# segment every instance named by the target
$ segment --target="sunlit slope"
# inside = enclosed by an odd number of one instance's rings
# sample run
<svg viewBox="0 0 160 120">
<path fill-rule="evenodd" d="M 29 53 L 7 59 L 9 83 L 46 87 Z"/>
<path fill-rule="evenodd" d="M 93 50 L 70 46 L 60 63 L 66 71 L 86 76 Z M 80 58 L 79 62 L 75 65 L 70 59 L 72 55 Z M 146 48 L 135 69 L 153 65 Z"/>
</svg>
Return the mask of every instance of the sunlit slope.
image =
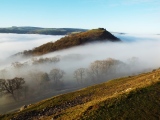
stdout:
<svg viewBox="0 0 160 120">
<path fill-rule="evenodd" d="M 74 92 L 67 94 L 57 96 L 40 102 L 30 106 L 26 109 L 20 112 L 10 114 L 1 116 L 0 119 L 9 120 L 7 119 L 14 118 L 15 120 L 30 119 L 35 119 L 39 118 L 40 119 L 51 120 L 51 118 L 65 120 L 80 119 L 84 119 L 88 120 L 89 119 L 93 120 L 102 119 L 106 120 L 110 119 L 117 120 L 124 119 L 128 120 L 143 119 L 149 120 L 160 119 L 160 69 L 151 72 L 142 74 L 135 76 L 131 76 L 117 79 L 101 84 L 93 86 Z"/>
<path fill-rule="evenodd" d="M 116 41 L 120 41 L 120 39 L 119 39 L 113 35 L 105 29 L 101 28 L 97 29 L 95 29 L 89 30 L 85 32 L 82 32 L 69 35 L 64 37 L 60 39 L 55 42 L 49 42 L 47 43 L 37 47 L 32 50 L 29 50 L 22 53 L 20 53 L 26 56 L 29 55 L 41 55 L 56 51 L 65 49 L 77 46 L 86 44 L 87 43 L 97 42 L 104 41 L 110 41 L 114 42 Z"/>
</svg>

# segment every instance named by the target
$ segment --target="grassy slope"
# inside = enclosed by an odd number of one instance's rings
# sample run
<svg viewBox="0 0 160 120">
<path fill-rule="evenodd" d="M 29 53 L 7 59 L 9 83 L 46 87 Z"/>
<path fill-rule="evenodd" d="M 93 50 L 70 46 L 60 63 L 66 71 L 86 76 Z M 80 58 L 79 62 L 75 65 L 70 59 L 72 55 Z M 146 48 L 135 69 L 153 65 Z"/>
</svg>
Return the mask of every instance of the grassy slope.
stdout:
<svg viewBox="0 0 160 120">
<path fill-rule="evenodd" d="M 14 116 L 18 119 L 36 118 L 39 114 L 39 118 L 47 120 L 50 120 L 51 118 L 68 120 L 75 119 L 90 119 L 94 120 L 99 119 L 109 120 L 134 119 L 132 120 L 139 119 L 146 119 L 146 120 L 150 119 L 154 120 L 155 119 L 160 119 L 160 68 L 158 70 L 148 73 L 141 74 L 137 76 L 128 77 L 117 79 L 101 84 L 93 86 L 74 92 L 54 97 L 40 102 L 30 106 L 30 107 L 20 112 L 4 115 L 3 114 L 0 118 L 1 119 L 7 120 Z"/>
<path fill-rule="evenodd" d="M 56 51 L 65 49 L 81 45 L 91 42 L 96 41 L 120 41 L 119 39 L 104 29 L 102 28 L 98 28 L 100 29 L 96 29 L 85 31 L 87 32 L 82 32 L 74 34 L 69 35 L 62 38 L 53 43 L 54 42 L 49 42 L 40 46 L 35 48 L 35 49 L 27 51 L 26 51 L 22 54 L 27 55 L 41 55 Z"/>
</svg>

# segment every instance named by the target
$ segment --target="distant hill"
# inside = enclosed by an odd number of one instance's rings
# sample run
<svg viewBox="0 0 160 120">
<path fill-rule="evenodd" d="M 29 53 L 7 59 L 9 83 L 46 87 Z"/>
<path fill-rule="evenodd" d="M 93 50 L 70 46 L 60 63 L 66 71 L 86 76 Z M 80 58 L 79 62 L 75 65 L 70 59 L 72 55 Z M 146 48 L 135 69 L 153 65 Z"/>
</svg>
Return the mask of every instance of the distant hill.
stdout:
<svg viewBox="0 0 160 120">
<path fill-rule="evenodd" d="M 35 119 L 42 119 L 49 120 L 53 119 L 64 120 L 159 120 L 160 118 L 160 69 L 158 69 L 148 73 L 144 73 L 136 76 L 131 76 L 117 79 L 109 81 L 108 82 L 93 86 L 70 93 L 61 95 L 48 99 L 42 101 L 29 106 L 25 109 L 19 112 L 12 113 L 0 116 L 0 119 L 7 120 L 12 119 L 10 120 Z"/>
<path fill-rule="evenodd" d="M 86 29 L 70 28 L 49 28 L 33 27 L 18 27 L 14 26 L 12 27 L 4 28 L 0 28 L 0 33 L 10 33 L 25 34 L 37 34 L 52 35 L 65 35 L 78 32 L 82 32 L 87 31 Z"/>
<path fill-rule="evenodd" d="M 94 42 L 97 41 L 97 42 L 100 41 L 110 41 L 114 42 L 119 41 L 121 40 L 119 39 L 113 35 L 105 29 L 101 28 L 97 29 L 96 29 L 85 31 L 87 32 L 74 33 L 64 37 L 60 39 L 55 42 L 49 42 L 33 49 L 34 50 L 25 51 L 22 53 L 18 53 L 21 54 L 22 54 L 26 56 L 29 55 L 41 55 L 56 51 L 69 48 L 76 46 L 82 45 L 88 43 Z"/>
</svg>

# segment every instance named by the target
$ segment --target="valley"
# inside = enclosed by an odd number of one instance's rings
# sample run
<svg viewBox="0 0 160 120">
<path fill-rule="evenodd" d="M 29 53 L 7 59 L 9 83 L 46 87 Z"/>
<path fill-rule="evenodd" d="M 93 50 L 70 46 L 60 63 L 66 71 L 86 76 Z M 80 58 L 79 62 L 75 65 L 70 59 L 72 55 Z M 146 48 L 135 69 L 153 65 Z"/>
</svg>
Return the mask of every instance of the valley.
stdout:
<svg viewBox="0 0 160 120">
<path fill-rule="evenodd" d="M 103 37 L 107 34 L 105 29 L 99 28 L 80 33 L 76 33 L 72 35 L 62 36 L 56 36 L 55 41 L 44 44 L 31 50 L 32 54 L 29 55 L 19 52 L 20 54 L 9 55 L 10 59 L 6 58 L 1 59 L 1 66 L 0 77 L 1 87 L 0 108 L 1 118 L 5 120 L 10 119 L 52 119 L 89 119 L 99 117 L 106 118 L 104 117 L 118 118 L 120 113 L 113 117 L 111 114 L 106 114 L 101 104 L 103 104 L 106 110 L 107 104 L 121 104 L 121 101 L 114 101 L 118 99 L 127 101 L 126 97 L 130 92 L 135 94 L 140 95 L 137 90 L 149 87 L 159 83 L 159 68 L 160 64 L 159 62 L 160 58 L 156 56 L 159 50 L 158 43 L 159 45 L 159 36 L 136 35 L 122 34 L 117 33 L 113 34 L 109 33 L 114 39 Z M 61 49 L 45 52 L 41 50 L 42 46 L 49 48 L 48 44 L 53 44 L 62 42 Z M 77 42 L 71 46 L 62 48 L 69 39 L 73 42 L 80 40 L 84 41 L 80 44 Z M 39 37 L 45 38 L 45 36 L 36 36 L 37 37 L 27 43 L 38 41 Z M 12 89 L 4 85 L 10 85 L 9 81 L 13 81 L 18 84 L 12 84 Z M 27 108 L 19 112 L 20 108 L 24 108 L 21 106 L 28 106 Z M 155 45 L 154 49 L 145 49 L 151 47 L 151 45 Z M 55 36 L 46 36 L 49 40 Z M 34 50 L 40 49 L 38 55 Z M 41 103 L 46 105 L 39 108 Z M 113 111 L 117 109 L 123 109 L 115 107 Z M 5 42 L 0 44 L 5 46 Z M 78 114 L 74 111 L 78 109 Z M 13 41 L 14 45 L 17 41 Z M 51 49 L 55 47 L 51 45 Z M 129 115 L 127 112 L 123 114 Z M 129 53 L 125 50 L 131 51 Z M 75 115 L 73 117 L 73 110 Z M 25 80 L 20 82 L 19 80 Z M 156 95 L 154 99 L 157 99 Z M 94 113 L 97 116 L 93 116 Z M 152 72 L 153 69 L 156 69 Z M 25 41 L 21 43 L 27 42 Z M 90 37 L 83 37 L 88 36 Z"/>
</svg>

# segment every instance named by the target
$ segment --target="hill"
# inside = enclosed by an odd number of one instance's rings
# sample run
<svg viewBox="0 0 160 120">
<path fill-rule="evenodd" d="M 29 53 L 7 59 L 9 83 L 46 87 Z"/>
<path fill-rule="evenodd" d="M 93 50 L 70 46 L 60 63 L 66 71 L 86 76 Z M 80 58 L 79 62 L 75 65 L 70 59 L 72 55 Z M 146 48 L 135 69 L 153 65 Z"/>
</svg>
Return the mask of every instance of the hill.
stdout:
<svg viewBox="0 0 160 120">
<path fill-rule="evenodd" d="M 153 120 L 160 119 L 160 99 L 159 95 L 160 91 L 160 69 L 158 69 L 151 72 L 140 74 L 140 75 L 121 78 L 109 81 L 105 83 L 93 86 L 74 92 L 62 95 L 56 96 L 54 97 L 29 106 L 25 109 L 21 111 L 13 113 L 2 115 L 1 114 L 0 119 L 6 120 L 11 119 L 11 120 L 34 119 L 42 119 L 49 120 L 53 119 L 72 120 L 90 120 L 88 119 L 95 120 L 99 119 L 102 120 L 128 120 L 128 119 L 132 120 L 139 119 Z"/>
<path fill-rule="evenodd" d="M 77 32 L 82 32 L 87 31 L 86 29 L 70 28 L 48 28 L 32 27 L 18 27 L 14 26 L 12 27 L 4 28 L 0 28 L 0 33 L 10 33 L 25 34 L 37 34 L 52 35 L 65 35 Z"/>
<path fill-rule="evenodd" d="M 112 42 L 116 41 L 120 41 L 120 39 L 119 39 L 113 35 L 105 29 L 101 28 L 98 29 L 88 30 L 89 31 L 77 33 L 73 34 L 71 34 L 62 38 L 61 39 L 56 41 L 57 42 L 51 42 L 47 43 L 35 48 L 35 49 L 27 51 L 25 51 L 22 53 L 19 54 L 30 55 L 41 55 L 52 52 L 64 49 L 73 47 L 97 41 L 97 42 L 100 41 L 112 41 Z"/>
</svg>

